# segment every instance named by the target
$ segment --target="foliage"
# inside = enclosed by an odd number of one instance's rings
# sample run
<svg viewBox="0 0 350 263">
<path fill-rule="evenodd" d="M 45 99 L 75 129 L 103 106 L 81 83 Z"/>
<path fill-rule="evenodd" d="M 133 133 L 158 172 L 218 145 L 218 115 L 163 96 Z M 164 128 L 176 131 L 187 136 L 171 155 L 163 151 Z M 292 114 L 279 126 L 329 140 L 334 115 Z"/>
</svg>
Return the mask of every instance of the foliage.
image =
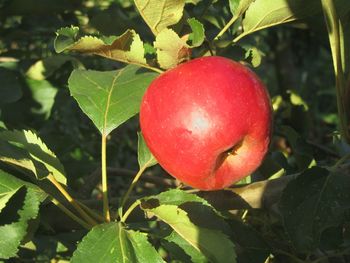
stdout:
<svg viewBox="0 0 350 263">
<path fill-rule="evenodd" d="M 228 0 L 134 0 L 75 0 L 71 1 L 53 0 L 5 0 L 0 2 L 0 117 L 0 261 L 9 262 L 221 262 L 350 262 L 349 134 L 350 44 L 350 3 L 346 0 Z M 166 175 L 148 149 L 139 130 L 137 114 L 142 97 L 150 82 L 161 73 L 189 59 L 209 55 L 224 56 L 253 67 L 269 88 L 274 114 L 274 132 L 270 152 L 259 169 L 232 188 L 213 192 L 199 192 L 182 185 Z"/>
</svg>

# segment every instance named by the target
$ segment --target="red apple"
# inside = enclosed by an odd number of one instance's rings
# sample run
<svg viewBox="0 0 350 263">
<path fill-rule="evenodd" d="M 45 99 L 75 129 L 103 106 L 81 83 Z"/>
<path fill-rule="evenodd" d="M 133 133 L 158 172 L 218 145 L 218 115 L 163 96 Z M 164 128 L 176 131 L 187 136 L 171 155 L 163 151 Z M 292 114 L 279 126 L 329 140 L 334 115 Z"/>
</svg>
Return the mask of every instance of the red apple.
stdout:
<svg viewBox="0 0 350 263">
<path fill-rule="evenodd" d="M 140 123 L 145 142 L 161 166 L 171 175 L 187 185 L 203 190 L 215 190 L 224 188 L 252 173 L 261 163 L 268 149 L 270 138 L 272 117 L 270 101 L 267 90 L 257 75 L 243 65 L 223 57 L 212 56 L 195 59 L 180 65 L 162 74 L 151 83 L 142 100 L 140 112 Z"/>
</svg>

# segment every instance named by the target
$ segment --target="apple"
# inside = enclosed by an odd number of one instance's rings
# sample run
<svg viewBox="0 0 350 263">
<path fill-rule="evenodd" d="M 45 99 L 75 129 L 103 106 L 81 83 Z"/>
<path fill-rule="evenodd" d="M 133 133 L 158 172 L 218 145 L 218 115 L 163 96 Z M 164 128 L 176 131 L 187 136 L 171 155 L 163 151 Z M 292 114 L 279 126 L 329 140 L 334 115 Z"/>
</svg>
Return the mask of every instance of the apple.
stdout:
<svg viewBox="0 0 350 263">
<path fill-rule="evenodd" d="M 152 82 L 146 91 L 141 103 L 140 114 L 140 122 L 141 130 L 147 145 L 161 166 L 171 175 L 189 186 L 203 190 L 216 190 L 225 188 L 251 174 L 261 163 L 268 149 L 270 140 L 272 117 L 270 100 L 267 90 L 258 76 L 249 69 L 239 63 L 223 57 L 213 56 L 198 58 L 179 65 L 174 68 L 163 73 Z"/>
</svg>

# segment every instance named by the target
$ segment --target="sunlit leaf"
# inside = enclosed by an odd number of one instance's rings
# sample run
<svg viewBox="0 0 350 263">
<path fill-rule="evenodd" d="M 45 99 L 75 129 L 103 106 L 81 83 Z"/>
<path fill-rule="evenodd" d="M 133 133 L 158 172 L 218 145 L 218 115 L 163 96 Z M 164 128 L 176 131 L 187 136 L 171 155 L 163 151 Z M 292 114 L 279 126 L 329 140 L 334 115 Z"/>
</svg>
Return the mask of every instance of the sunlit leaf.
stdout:
<svg viewBox="0 0 350 263">
<path fill-rule="evenodd" d="M 192 32 L 189 36 L 189 40 L 191 41 L 191 47 L 196 47 L 200 46 L 203 42 L 205 38 L 205 30 L 203 24 L 194 18 L 191 18 L 187 20 L 187 21 L 190 26 L 192 30 Z"/>
<path fill-rule="evenodd" d="M 156 41 L 154 42 L 154 46 L 157 50 L 157 59 L 160 66 L 165 69 L 169 69 L 175 67 L 176 65 L 189 58 L 189 46 L 187 45 L 185 40 L 180 38 L 174 30 L 170 29 L 165 29 L 159 33 L 156 38 Z"/>
<path fill-rule="evenodd" d="M 41 107 L 38 109 L 34 108 L 33 111 L 35 113 L 44 115 L 46 119 L 50 117 L 51 113 L 51 110 L 54 104 L 56 95 L 58 91 L 58 89 L 53 86 L 49 81 L 43 80 L 27 79 L 26 82 L 30 89 L 31 89 L 33 98 Z"/>
<path fill-rule="evenodd" d="M 63 184 L 67 182 L 65 175 L 64 167 L 53 152 L 49 149 L 35 133 L 31 131 L 2 131 L 0 134 L 0 156 L 0 160 L 32 171 L 37 178 L 38 179 L 42 179 L 51 174 L 55 177 L 57 181 Z"/>
<path fill-rule="evenodd" d="M 84 113 L 90 118 L 101 133 L 107 136 L 110 132 L 133 116 L 138 113 L 142 97 L 147 87 L 156 75 L 156 73 L 144 72 L 138 67 L 130 65 L 122 69 L 111 71 L 74 70 L 71 75 L 68 82 L 71 94 L 77 101 Z"/>
<path fill-rule="evenodd" d="M 178 206 L 185 203 L 190 202 L 195 202 L 211 207 L 211 205 L 204 199 L 194 194 L 188 193 L 179 189 L 172 189 L 167 191 L 166 191 L 159 194 L 158 195 L 150 196 L 144 199 L 145 200 L 157 199 L 159 202 L 159 204 L 176 205 Z"/>
<path fill-rule="evenodd" d="M 242 15 L 248 8 L 251 3 L 255 1 L 256 0 L 229 0 L 230 11 L 234 17 L 238 17 Z"/>
<path fill-rule="evenodd" d="M 159 33 L 164 29 L 179 22 L 183 14 L 184 4 L 185 6 L 185 0 L 134 0 L 136 6 L 139 12 L 144 20 L 155 35 Z"/>
<path fill-rule="evenodd" d="M 190 219 L 189 214 L 175 205 L 160 205 L 153 208 L 142 208 L 147 212 L 149 212 L 167 224 L 192 246 L 205 255 L 208 260 L 212 262 L 236 262 L 236 256 L 233 244 L 227 236 L 220 231 L 216 230 L 197 226 Z"/>
<path fill-rule="evenodd" d="M 179 235 L 176 231 L 172 231 L 171 234 L 165 237 L 165 240 L 169 242 L 173 243 L 184 251 L 190 258 L 191 262 L 196 263 L 204 263 L 208 262 L 208 261 L 204 255 Z M 178 250 L 173 252 L 176 254 L 171 256 L 174 258 L 178 257 L 176 256 L 181 256 Z M 169 251 L 170 253 L 173 251 Z"/>
<path fill-rule="evenodd" d="M 63 55 L 54 55 L 37 61 L 27 70 L 26 74 L 29 78 L 37 80 L 43 80 L 49 77 L 57 70 L 66 63 L 69 62 L 73 63 L 74 67 L 83 67 L 81 63 L 76 59 L 74 57 Z"/>
<path fill-rule="evenodd" d="M 132 64 L 143 65 L 148 65 L 144 56 L 144 50 L 143 43 L 137 33 L 133 30 L 128 30 L 120 36 L 112 36 L 108 38 L 99 38 L 92 36 L 86 36 L 79 38 L 78 34 L 79 30 L 76 26 L 69 28 L 63 28 L 57 31 L 57 35 L 55 41 L 55 46 L 56 52 L 61 52 L 65 50 L 77 51 L 82 53 L 99 55 L 110 59 Z"/>
<path fill-rule="evenodd" d="M 147 262 L 162 263 L 164 262 L 155 249 L 148 241 L 145 234 L 131 230 L 127 230 L 118 222 L 99 225 L 93 228 L 83 239 L 74 253 L 71 262 L 74 263 L 110 263 L 121 262 L 140 263 Z"/>
<path fill-rule="evenodd" d="M 245 35 L 247 35 L 259 30 L 273 26 L 293 21 L 313 15 L 321 11 L 319 1 L 310 1 L 296 0 L 292 1 L 284 0 L 256 0 L 250 4 L 245 14 L 243 21 L 243 26 L 244 32 L 237 38 L 240 38 Z"/>
</svg>

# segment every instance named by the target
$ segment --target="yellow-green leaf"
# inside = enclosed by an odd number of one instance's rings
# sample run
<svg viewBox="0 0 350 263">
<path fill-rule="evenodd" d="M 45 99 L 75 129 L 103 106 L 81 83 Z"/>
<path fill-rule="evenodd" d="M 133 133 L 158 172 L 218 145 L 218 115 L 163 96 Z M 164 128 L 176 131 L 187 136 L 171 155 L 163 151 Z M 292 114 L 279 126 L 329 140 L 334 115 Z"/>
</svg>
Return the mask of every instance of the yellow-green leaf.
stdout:
<svg viewBox="0 0 350 263">
<path fill-rule="evenodd" d="M 157 50 L 157 59 L 160 66 L 165 69 L 169 69 L 174 67 L 183 61 L 188 59 L 189 55 L 189 47 L 184 39 L 182 39 L 178 36 L 176 32 L 171 29 L 165 29 L 159 33 L 156 38 L 156 41 L 154 42 L 154 46 Z"/>
<path fill-rule="evenodd" d="M 185 0 L 134 0 L 136 6 L 138 10 L 142 17 L 154 34 L 157 35 L 164 29 L 179 22 L 183 14 L 184 4 L 185 6 Z"/>
</svg>

